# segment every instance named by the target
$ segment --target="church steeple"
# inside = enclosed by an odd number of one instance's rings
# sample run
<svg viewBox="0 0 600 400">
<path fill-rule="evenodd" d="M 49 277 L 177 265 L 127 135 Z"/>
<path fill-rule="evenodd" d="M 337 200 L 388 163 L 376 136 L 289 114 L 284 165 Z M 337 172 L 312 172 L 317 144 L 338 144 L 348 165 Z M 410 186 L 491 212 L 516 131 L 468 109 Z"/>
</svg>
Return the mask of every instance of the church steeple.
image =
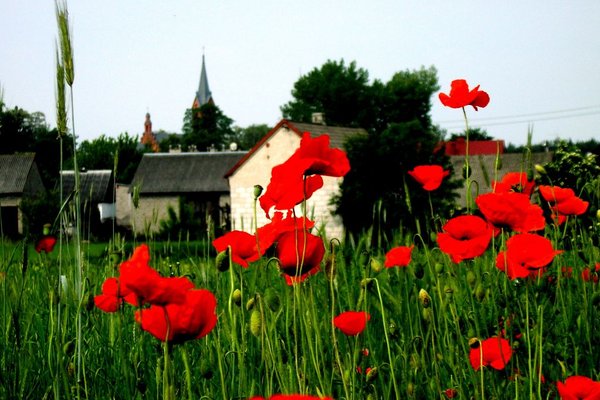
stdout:
<svg viewBox="0 0 600 400">
<path fill-rule="evenodd" d="M 205 64 L 204 53 L 202 56 L 202 64 L 200 80 L 198 89 L 195 96 L 192 107 L 194 109 L 199 108 L 205 104 L 210 103 L 214 103 L 211 92 L 209 88 Z"/>
</svg>

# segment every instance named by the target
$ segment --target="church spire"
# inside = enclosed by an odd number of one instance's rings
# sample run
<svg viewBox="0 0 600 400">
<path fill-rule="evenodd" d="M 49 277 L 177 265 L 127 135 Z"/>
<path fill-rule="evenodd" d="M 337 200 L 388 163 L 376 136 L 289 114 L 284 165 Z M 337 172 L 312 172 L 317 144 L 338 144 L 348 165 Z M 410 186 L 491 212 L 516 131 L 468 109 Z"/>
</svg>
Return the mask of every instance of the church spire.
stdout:
<svg viewBox="0 0 600 400">
<path fill-rule="evenodd" d="M 192 108 L 199 108 L 205 104 L 209 103 L 213 103 L 213 100 L 211 92 L 209 88 L 205 64 L 204 53 L 202 56 L 202 64 L 200 80 L 199 86 L 194 99 L 193 103 Z"/>
</svg>

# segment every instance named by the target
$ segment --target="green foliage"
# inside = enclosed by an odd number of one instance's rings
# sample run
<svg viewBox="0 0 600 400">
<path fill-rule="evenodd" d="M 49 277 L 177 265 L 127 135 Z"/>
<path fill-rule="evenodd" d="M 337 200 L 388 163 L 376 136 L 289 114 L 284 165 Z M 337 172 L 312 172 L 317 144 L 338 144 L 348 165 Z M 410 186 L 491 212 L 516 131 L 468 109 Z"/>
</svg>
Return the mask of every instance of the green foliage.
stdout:
<svg viewBox="0 0 600 400">
<path fill-rule="evenodd" d="M 79 146 L 77 154 L 79 166 L 88 170 L 101 169 L 108 169 L 114 171 L 116 162 L 116 178 L 117 182 L 129 183 L 132 179 L 143 155 L 143 151 L 139 149 L 137 137 L 128 136 L 128 133 L 121 133 L 117 139 L 103 135 L 95 139 L 83 141 Z"/>
<path fill-rule="evenodd" d="M 199 151 L 206 151 L 212 148 L 219 150 L 229 143 L 230 138 L 234 136 L 234 132 L 232 126 L 233 120 L 224 114 L 219 107 L 210 102 L 203 105 L 198 109 L 187 109 L 184 116 L 184 121 L 182 130 L 183 134 L 182 142 L 185 150 L 189 149 L 193 146 Z"/>
<path fill-rule="evenodd" d="M 232 141 L 238 143 L 238 150 L 249 150 L 261 139 L 269 132 L 270 128 L 267 124 L 254 124 L 244 128 L 234 127 L 235 135 L 232 139 Z"/>
<path fill-rule="evenodd" d="M 24 197 L 20 205 L 20 209 L 23 214 L 25 226 L 24 231 L 35 237 L 41 235 L 44 224 L 52 224 L 56 221 L 60 208 L 59 194 L 57 190 L 50 190 L 34 197 Z M 58 228 L 56 225 L 52 228 Z"/>
<path fill-rule="evenodd" d="M 477 128 L 469 128 L 469 140 L 477 141 L 478 140 L 493 140 L 494 138 L 488 134 L 488 132 L 483 128 L 475 127 Z M 451 134 L 449 141 L 453 141 L 459 138 L 466 138 L 466 132 L 462 132 L 458 134 Z"/>
<path fill-rule="evenodd" d="M 402 226 L 409 231 L 416 232 L 420 223 L 425 224 L 426 217 L 430 215 L 429 195 L 406 173 L 418 165 L 427 164 L 438 164 L 450 169 L 449 159 L 441 152 L 434 153 L 434 149 L 440 138 L 431 130 L 426 129 L 415 119 L 413 122 L 394 124 L 378 135 L 352 137 L 345 145 L 352 167 L 341 185 L 341 196 L 336 199 L 338 212 L 342 217 L 346 228 L 352 232 L 359 232 L 375 224 L 387 233 Z M 458 184 L 445 179 L 442 185 L 431 198 L 432 205 L 442 215 L 447 215 L 454 204 L 454 190 Z M 364 210 L 374 210 L 376 205 L 385 216 L 384 220 Z"/>
<path fill-rule="evenodd" d="M 160 226 L 159 235 L 160 238 L 169 239 L 173 240 L 177 238 L 201 239 L 206 237 L 207 230 L 212 229 L 212 224 L 207 205 L 203 203 L 194 201 L 193 199 L 187 199 L 183 196 L 179 198 L 179 206 L 177 211 L 172 207 L 168 207 L 167 211 L 168 215 L 167 219 L 159 221 Z"/>
</svg>

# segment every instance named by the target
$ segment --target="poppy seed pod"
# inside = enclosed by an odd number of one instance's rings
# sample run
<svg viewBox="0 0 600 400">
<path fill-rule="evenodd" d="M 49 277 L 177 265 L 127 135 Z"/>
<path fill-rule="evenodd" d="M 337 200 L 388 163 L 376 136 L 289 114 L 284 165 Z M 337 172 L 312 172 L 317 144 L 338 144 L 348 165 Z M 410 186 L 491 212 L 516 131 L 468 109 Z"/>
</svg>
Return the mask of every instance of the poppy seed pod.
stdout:
<svg viewBox="0 0 600 400">
<path fill-rule="evenodd" d="M 253 191 L 254 199 L 258 199 L 258 197 L 260 197 L 263 191 L 263 187 L 260 185 L 255 185 Z"/>
<path fill-rule="evenodd" d="M 242 305 L 241 304 L 242 298 L 242 294 L 240 289 L 237 288 L 233 291 L 232 296 L 232 301 L 238 306 Z"/>
<path fill-rule="evenodd" d="M 215 263 L 217 268 L 220 272 L 224 272 L 228 270 L 230 266 L 229 264 L 229 260 L 228 253 L 229 248 L 227 248 L 227 249 L 218 253 L 216 257 Z"/>
</svg>

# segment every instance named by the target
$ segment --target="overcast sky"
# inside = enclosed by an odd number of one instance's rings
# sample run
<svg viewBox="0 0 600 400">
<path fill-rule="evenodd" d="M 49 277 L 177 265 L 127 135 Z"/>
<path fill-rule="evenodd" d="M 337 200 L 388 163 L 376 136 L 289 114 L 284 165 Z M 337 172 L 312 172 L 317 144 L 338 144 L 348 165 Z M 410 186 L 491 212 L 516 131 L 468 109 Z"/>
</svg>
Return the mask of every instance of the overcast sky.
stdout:
<svg viewBox="0 0 600 400">
<path fill-rule="evenodd" d="M 199 81 L 203 50 L 210 87 L 216 104 L 239 126 L 263 123 L 273 126 L 281 119 L 280 106 L 291 100 L 291 90 L 296 79 L 329 60 L 354 61 L 369 72 L 370 78 L 387 82 L 395 72 L 435 65 L 442 90 L 448 93 L 452 79 L 462 78 L 488 92 L 492 100 L 487 108 L 467 112 L 472 125 L 485 127 L 492 136 L 516 144 L 525 143 L 528 126 L 532 123 L 534 143 L 561 137 L 578 141 L 600 137 L 600 0 L 551 1 L 373 0 L 295 0 L 218 1 L 186 0 L 158 1 L 89 0 L 68 2 L 75 57 L 75 128 L 80 141 L 93 139 L 102 134 L 115 137 L 122 132 L 141 136 L 146 111 L 151 113 L 154 129 L 180 133 L 185 109 L 191 106 Z M 57 32 L 54 0 L 0 0 L 0 81 L 7 106 L 43 112 L 52 128 L 55 124 L 55 57 Z M 432 119 L 451 133 L 464 127 L 460 110 L 443 108 L 436 96 L 432 100 Z"/>
</svg>

